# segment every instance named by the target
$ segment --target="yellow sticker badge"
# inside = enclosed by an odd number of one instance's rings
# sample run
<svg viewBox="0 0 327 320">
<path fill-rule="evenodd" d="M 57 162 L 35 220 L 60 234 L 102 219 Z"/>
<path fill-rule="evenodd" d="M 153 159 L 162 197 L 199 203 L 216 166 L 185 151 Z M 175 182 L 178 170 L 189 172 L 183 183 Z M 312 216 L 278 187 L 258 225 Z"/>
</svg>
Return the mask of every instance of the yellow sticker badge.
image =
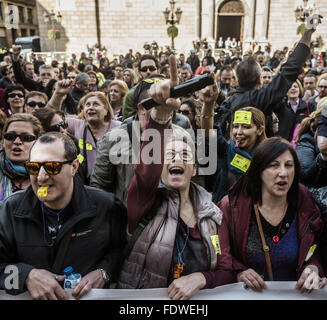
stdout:
<svg viewBox="0 0 327 320">
<path fill-rule="evenodd" d="M 84 143 L 83 139 L 79 139 L 78 144 L 80 149 L 84 149 Z M 85 145 L 87 151 L 93 150 L 93 148 L 91 144 L 87 143 Z"/>
<path fill-rule="evenodd" d="M 221 254 L 221 249 L 219 241 L 219 236 L 217 235 L 212 235 L 211 237 L 210 235 L 211 241 L 215 249 L 216 253 L 217 254 Z"/>
<path fill-rule="evenodd" d="M 230 164 L 236 168 L 244 172 L 248 172 L 247 171 L 252 161 L 238 154 L 236 154 Z"/>
<path fill-rule="evenodd" d="M 305 262 L 307 262 L 312 256 L 317 246 L 315 243 L 313 246 L 311 246 L 309 250 L 305 259 Z"/>
<path fill-rule="evenodd" d="M 251 124 L 252 114 L 251 112 L 247 111 L 236 111 L 234 114 L 234 119 L 233 124 Z"/>
<path fill-rule="evenodd" d="M 37 196 L 39 197 L 43 197 L 43 198 L 47 197 L 49 185 L 43 185 L 45 186 L 41 186 L 37 191 Z"/>
</svg>

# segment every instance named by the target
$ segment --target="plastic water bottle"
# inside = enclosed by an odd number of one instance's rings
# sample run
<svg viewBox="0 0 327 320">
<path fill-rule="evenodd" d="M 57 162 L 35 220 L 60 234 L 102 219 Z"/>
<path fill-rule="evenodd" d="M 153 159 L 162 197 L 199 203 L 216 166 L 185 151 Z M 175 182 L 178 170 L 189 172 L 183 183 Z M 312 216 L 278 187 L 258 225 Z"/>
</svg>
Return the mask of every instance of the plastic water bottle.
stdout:
<svg viewBox="0 0 327 320">
<path fill-rule="evenodd" d="M 64 273 L 66 276 L 64 283 L 64 289 L 74 289 L 78 284 L 81 280 L 81 278 L 82 278 L 80 274 L 74 272 L 72 267 L 70 266 L 64 269 Z"/>
</svg>

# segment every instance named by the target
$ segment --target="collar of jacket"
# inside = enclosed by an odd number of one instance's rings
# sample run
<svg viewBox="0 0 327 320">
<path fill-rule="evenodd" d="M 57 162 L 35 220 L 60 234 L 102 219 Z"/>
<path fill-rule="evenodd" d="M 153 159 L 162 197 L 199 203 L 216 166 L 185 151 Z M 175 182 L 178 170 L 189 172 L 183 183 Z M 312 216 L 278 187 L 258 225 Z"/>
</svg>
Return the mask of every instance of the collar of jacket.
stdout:
<svg viewBox="0 0 327 320">
<path fill-rule="evenodd" d="M 65 229 L 71 226 L 79 221 L 96 215 L 96 207 L 94 203 L 90 198 L 88 194 L 86 189 L 81 181 L 79 177 L 74 177 L 74 186 L 73 193 L 71 201 L 73 212 L 71 216 L 65 225 Z M 30 185 L 25 191 L 20 191 L 24 194 L 20 202 L 20 204 L 14 212 L 14 216 L 20 218 L 24 218 L 29 219 L 41 224 L 40 215 L 41 209 L 40 202 Z"/>
<path fill-rule="evenodd" d="M 194 211 L 196 215 L 199 226 L 203 219 L 209 218 L 215 221 L 219 225 L 221 225 L 222 219 L 222 213 L 220 209 L 212 202 L 212 198 L 211 194 L 207 192 L 204 188 L 196 184 L 191 181 L 190 184 L 190 195 L 191 201 L 194 207 Z M 179 191 L 171 188 L 167 186 L 161 181 L 160 181 L 158 186 L 158 190 L 166 195 L 167 198 L 172 197 L 179 201 Z"/>
</svg>

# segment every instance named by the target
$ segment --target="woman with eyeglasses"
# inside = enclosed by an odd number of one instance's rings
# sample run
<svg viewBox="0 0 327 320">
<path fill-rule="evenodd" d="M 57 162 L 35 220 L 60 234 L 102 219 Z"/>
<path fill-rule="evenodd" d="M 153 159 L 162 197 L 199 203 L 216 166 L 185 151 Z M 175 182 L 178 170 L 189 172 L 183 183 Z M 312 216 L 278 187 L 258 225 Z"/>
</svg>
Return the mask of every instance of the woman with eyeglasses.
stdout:
<svg viewBox="0 0 327 320">
<path fill-rule="evenodd" d="M 24 112 L 25 94 L 25 89 L 20 85 L 14 85 L 6 88 L 4 92 L 3 98 L 5 105 L 5 106 L 8 111 L 6 112 L 9 117 L 11 114 L 22 113 Z"/>
<path fill-rule="evenodd" d="M 129 243 L 130 248 L 119 277 L 118 288 L 125 289 L 167 288 L 167 294 L 170 299 L 177 300 L 189 299 L 201 289 L 213 288 L 219 285 L 228 284 L 231 280 L 231 265 L 226 264 L 224 257 L 225 248 L 221 247 L 219 239 L 220 235 L 219 231 L 222 215 L 221 211 L 211 200 L 211 195 L 203 188 L 191 182 L 191 178 L 196 172 L 194 143 L 186 131 L 178 133 L 168 129 L 171 116 L 173 111 L 178 109 L 180 101 L 169 97 L 170 88 L 179 82 L 175 57 L 170 55 L 170 79 L 160 83 L 153 84 L 149 90 L 149 94 L 160 105 L 152 109 L 144 134 L 147 135 L 147 129 L 155 130 L 158 134 L 153 150 L 153 155 L 157 155 L 161 161 L 155 164 L 148 159 L 149 140 L 145 137 L 140 151 L 139 160 L 134 169 L 135 173 L 128 192 L 127 202 L 129 231 L 135 240 Z"/>
<path fill-rule="evenodd" d="M 14 192 L 25 189 L 30 185 L 30 179 L 24 167 L 24 163 L 29 160 L 29 152 L 32 145 L 37 138 L 43 133 L 43 129 L 39 120 L 31 114 L 18 113 L 13 115 L 5 122 L 3 130 L 3 146 L 0 150 L 0 202 Z"/>
</svg>

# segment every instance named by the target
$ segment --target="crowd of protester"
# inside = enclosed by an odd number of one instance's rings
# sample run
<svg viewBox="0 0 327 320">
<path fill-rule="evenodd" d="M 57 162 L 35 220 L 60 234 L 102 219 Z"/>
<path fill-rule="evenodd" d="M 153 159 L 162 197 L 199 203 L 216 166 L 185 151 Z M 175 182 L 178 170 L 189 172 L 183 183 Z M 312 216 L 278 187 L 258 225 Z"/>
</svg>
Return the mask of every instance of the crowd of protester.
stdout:
<svg viewBox="0 0 327 320">
<path fill-rule="evenodd" d="M 312 46 L 312 30 L 307 30 L 295 46 L 270 53 L 270 46 L 242 52 L 236 39 L 218 42 L 219 56 L 215 58 L 212 50 L 204 44 L 205 56 L 199 61 L 198 43 L 187 54 L 172 52 L 168 46 L 162 51 L 156 42 L 144 43 L 144 54 L 132 50 L 110 61 L 97 46 L 93 56 L 84 52 L 78 57 L 74 53 L 68 62 L 53 61 L 48 65 L 34 53 L 29 62 L 22 59 L 20 46 L 13 45 L 12 52 L 4 56 L 0 65 L 0 115 L 1 137 L 0 162 L 0 288 L 14 295 L 27 290 L 34 299 L 67 299 L 62 287 L 64 267 L 71 266 L 82 275 L 82 280 L 72 293 L 78 299 L 94 288 L 116 288 L 133 289 L 166 287 L 170 299 L 188 299 L 201 289 L 214 287 L 239 281 L 257 292 L 267 288 L 267 281 L 296 281 L 296 288 L 302 292 L 323 288 L 327 282 L 327 60 L 325 52 Z M 207 73 L 215 79 L 213 85 L 178 99 L 169 97 L 171 87 Z M 18 288 L 6 286 L 6 268 L 10 264 L 19 269 Z M 205 173 L 206 166 L 199 160 L 208 154 L 215 163 L 215 172 Z M 142 100 L 151 97 L 158 105 L 148 111 L 142 104 Z M 153 161 L 159 149 L 160 162 Z"/>
</svg>

